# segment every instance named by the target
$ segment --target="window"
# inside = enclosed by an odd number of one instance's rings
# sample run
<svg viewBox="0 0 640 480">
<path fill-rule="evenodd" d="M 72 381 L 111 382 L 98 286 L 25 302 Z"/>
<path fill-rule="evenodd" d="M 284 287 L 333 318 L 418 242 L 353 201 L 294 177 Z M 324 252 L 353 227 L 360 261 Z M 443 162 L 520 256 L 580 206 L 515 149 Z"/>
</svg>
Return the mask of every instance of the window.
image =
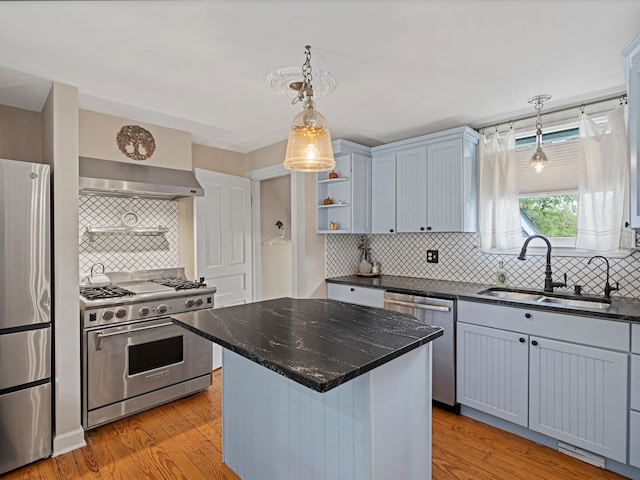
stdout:
<svg viewBox="0 0 640 480">
<path fill-rule="evenodd" d="M 523 237 L 535 234 L 541 234 L 549 238 L 553 246 L 574 247 L 577 227 L 578 191 L 578 173 L 580 153 L 579 146 L 579 131 L 576 126 L 544 134 L 542 138 L 544 149 L 549 159 L 549 163 L 541 173 L 535 173 L 528 163 L 536 145 L 536 137 L 529 135 L 516 139 L 516 157 L 518 164 L 519 199 Z"/>
</svg>

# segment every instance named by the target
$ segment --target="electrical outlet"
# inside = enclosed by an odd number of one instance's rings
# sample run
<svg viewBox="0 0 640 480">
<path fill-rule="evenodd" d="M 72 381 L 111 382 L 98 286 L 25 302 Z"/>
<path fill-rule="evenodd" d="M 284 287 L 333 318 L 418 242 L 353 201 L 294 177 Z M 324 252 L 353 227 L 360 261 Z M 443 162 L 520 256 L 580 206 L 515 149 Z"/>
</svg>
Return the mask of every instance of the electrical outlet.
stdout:
<svg viewBox="0 0 640 480">
<path fill-rule="evenodd" d="M 438 250 L 427 250 L 427 263 L 438 263 Z"/>
</svg>

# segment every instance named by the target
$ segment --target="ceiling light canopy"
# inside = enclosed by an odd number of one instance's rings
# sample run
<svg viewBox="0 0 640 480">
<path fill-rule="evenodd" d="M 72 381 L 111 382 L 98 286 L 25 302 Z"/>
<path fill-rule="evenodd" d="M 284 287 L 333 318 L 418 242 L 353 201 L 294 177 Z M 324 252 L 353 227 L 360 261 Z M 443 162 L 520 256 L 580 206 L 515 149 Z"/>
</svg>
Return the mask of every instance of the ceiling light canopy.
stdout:
<svg viewBox="0 0 640 480">
<path fill-rule="evenodd" d="M 326 118 L 315 109 L 315 103 L 312 99 L 313 95 L 310 46 L 306 45 L 305 50 L 305 61 L 302 67 L 303 81 L 291 83 L 290 88 L 299 92 L 292 103 L 303 102 L 303 110 L 294 117 L 291 125 L 284 163 L 284 167 L 290 170 L 305 172 L 319 172 L 333 170 L 336 165 L 333 153 L 330 134 Z"/>
<path fill-rule="evenodd" d="M 533 97 L 528 100 L 529 103 L 534 104 L 537 113 L 536 122 L 536 141 L 537 147 L 529 163 L 531 167 L 533 167 L 536 173 L 540 173 L 548 162 L 548 159 L 542 148 L 542 127 L 541 112 L 544 102 L 549 100 L 552 96 L 544 94 L 546 95 L 540 95 Z"/>
</svg>

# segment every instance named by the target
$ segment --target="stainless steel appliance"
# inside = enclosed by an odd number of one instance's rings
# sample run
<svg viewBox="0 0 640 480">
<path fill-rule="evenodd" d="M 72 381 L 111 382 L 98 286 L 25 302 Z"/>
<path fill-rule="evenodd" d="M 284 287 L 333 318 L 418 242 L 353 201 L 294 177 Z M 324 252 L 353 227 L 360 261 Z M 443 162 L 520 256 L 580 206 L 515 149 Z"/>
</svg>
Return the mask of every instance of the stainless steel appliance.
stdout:
<svg viewBox="0 0 640 480">
<path fill-rule="evenodd" d="M 0 474 L 50 455 L 52 442 L 51 413 L 51 376 L 50 237 L 49 167 L 45 165 L 0 159 Z"/>
<path fill-rule="evenodd" d="M 211 342 L 174 324 L 171 319 L 171 314 L 213 307 L 213 300 L 216 289 L 201 282 L 185 280 L 183 268 L 135 272 L 107 273 L 112 285 L 96 287 L 81 287 L 81 321 L 83 325 L 82 353 L 83 367 L 82 381 L 83 427 L 88 429 L 205 389 L 211 384 L 212 356 Z"/>
<path fill-rule="evenodd" d="M 434 404 L 458 412 L 460 407 L 456 400 L 455 350 L 456 334 L 456 322 L 455 301 L 449 300 L 389 292 L 385 292 L 384 301 L 384 308 L 386 309 L 410 314 L 430 325 L 438 326 L 444 329 L 444 333 L 442 337 L 433 342 L 432 387 Z"/>
</svg>

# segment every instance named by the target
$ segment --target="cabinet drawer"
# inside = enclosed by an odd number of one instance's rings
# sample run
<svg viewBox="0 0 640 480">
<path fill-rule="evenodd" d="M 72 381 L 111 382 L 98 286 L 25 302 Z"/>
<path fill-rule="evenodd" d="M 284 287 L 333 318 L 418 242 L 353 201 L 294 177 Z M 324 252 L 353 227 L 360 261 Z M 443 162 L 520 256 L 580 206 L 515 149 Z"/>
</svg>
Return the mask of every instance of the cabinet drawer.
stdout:
<svg viewBox="0 0 640 480">
<path fill-rule="evenodd" d="M 458 301 L 458 321 L 557 339 L 571 342 L 624 351 L 628 351 L 629 345 L 630 326 L 628 323 L 592 317 L 587 317 L 555 312 L 479 302 Z"/>
<path fill-rule="evenodd" d="M 636 353 L 640 354 L 640 325 L 636 324 L 632 324 L 631 327 L 631 352 Z"/>
<path fill-rule="evenodd" d="M 380 308 L 384 308 L 384 290 L 357 286 L 328 283 L 328 299 L 337 300 L 360 305 Z"/>
<path fill-rule="evenodd" d="M 630 388 L 631 392 L 630 397 L 630 408 L 636 410 L 640 411 L 640 381 L 637 380 L 640 378 L 640 355 L 631 355 L 631 372 L 630 379 L 631 377 Z"/>
<path fill-rule="evenodd" d="M 632 411 L 630 414 L 630 429 L 629 446 L 630 444 L 629 453 L 629 464 L 636 467 L 640 467 L 640 412 L 636 412 Z"/>
</svg>

